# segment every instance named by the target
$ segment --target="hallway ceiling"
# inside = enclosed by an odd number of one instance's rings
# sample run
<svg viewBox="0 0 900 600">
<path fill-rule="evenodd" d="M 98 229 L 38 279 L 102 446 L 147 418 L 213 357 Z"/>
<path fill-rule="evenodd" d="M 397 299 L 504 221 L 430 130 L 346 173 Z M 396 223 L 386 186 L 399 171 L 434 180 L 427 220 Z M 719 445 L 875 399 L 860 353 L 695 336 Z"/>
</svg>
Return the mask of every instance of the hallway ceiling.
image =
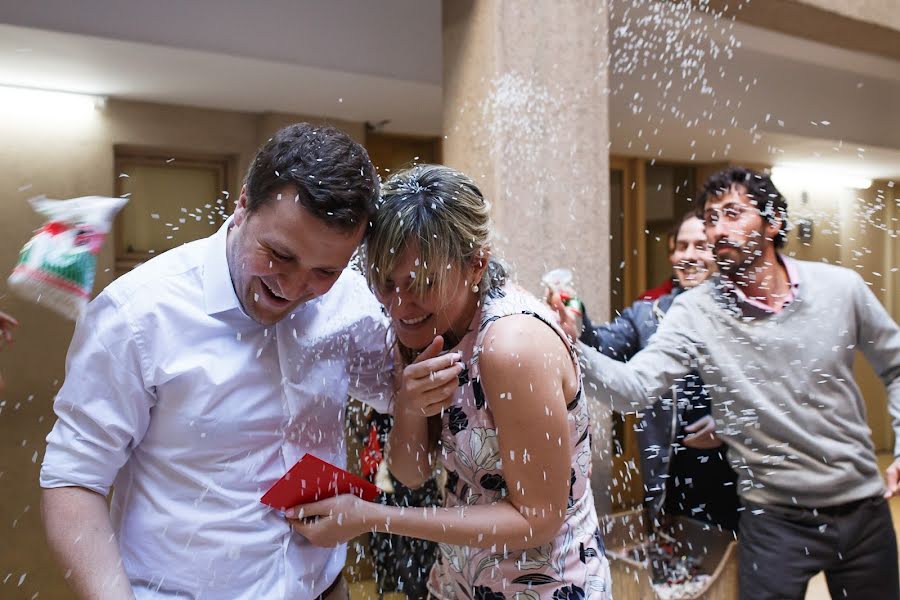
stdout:
<svg viewBox="0 0 900 600">
<path fill-rule="evenodd" d="M 785 163 L 839 168 L 867 178 L 888 178 L 900 176 L 900 61 L 823 44 L 688 10 L 681 4 L 646 0 L 612 3 L 610 19 L 610 135 L 612 153 L 674 161 Z M 894 34 L 900 46 L 900 32 Z"/>
<path fill-rule="evenodd" d="M 250 112 L 283 112 L 371 122 L 390 121 L 387 129 L 436 135 L 440 133 L 441 87 L 441 25 L 439 0 L 327 0 L 267 0 L 257 3 L 236 0 L 207 0 L 143 2 L 118 2 L 114 0 L 44 0 L 30 3 L 0 2 L 0 84 L 89 93 L 118 98 Z"/>
<path fill-rule="evenodd" d="M 441 133 L 441 0 L 274 0 L 253 4 L 235 0 L 165 0 L 154 3 L 123 3 L 112 0 L 44 0 L 39 3 L 0 3 L 0 84 L 88 93 L 118 98 L 241 111 L 296 113 L 359 121 L 389 121 L 384 131 L 437 135 Z M 611 3 L 610 151 L 677 161 L 837 162 L 871 177 L 900 176 L 900 61 L 805 40 L 739 23 L 686 13 L 677 3 L 633 0 Z M 673 83 L 666 92 L 660 84 L 665 75 Z M 638 64 L 636 42 L 647 60 Z M 698 75 L 706 82 L 687 87 Z"/>
</svg>

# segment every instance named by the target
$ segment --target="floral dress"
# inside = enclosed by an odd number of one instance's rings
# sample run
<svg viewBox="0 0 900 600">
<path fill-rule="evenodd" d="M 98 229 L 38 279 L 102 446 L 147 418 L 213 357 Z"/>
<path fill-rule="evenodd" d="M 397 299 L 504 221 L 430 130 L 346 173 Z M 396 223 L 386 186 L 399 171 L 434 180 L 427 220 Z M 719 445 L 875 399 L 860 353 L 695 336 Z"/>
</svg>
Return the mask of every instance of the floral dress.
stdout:
<svg viewBox="0 0 900 600">
<path fill-rule="evenodd" d="M 572 460 L 566 518 L 557 535 L 551 542 L 535 548 L 506 552 L 440 543 L 437 561 L 431 571 L 428 587 L 434 596 L 445 599 L 504 600 L 607 600 L 611 598 L 609 567 L 595 509 L 590 482 L 591 458 L 589 412 L 579 383 L 579 390 L 567 407 Z M 566 339 L 548 309 L 532 296 L 511 284 L 489 293 L 459 347 L 466 365 L 453 404 L 444 414 L 439 458 L 448 475 L 445 493 L 445 506 L 481 505 L 499 502 L 507 496 L 507 483 L 504 479 L 496 427 L 480 382 L 478 361 L 486 333 L 495 321 L 508 315 L 529 314 L 541 320 Z M 573 350 L 567 341 L 575 366 L 579 369 Z"/>
</svg>

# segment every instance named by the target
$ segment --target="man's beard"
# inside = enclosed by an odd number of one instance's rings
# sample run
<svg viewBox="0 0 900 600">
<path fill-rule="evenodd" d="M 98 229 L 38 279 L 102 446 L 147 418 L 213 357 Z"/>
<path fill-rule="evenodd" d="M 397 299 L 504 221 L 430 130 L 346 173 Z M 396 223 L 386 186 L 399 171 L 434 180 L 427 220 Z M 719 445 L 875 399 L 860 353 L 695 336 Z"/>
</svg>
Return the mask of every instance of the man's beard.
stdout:
<svg viewBox="0 0 900 600">
<path fill-rule="evenodd" d="M 747 240 L 742 244 L 738 245 L 725 242 L 737 255 L 737 260 L 721 257 L 716 251 L 716 260 L 720 273 L 730 279 L 749 277 L 762 260 L 765 239 L 763 231 L 757 231 L 758 235 Z"/>
</svg>

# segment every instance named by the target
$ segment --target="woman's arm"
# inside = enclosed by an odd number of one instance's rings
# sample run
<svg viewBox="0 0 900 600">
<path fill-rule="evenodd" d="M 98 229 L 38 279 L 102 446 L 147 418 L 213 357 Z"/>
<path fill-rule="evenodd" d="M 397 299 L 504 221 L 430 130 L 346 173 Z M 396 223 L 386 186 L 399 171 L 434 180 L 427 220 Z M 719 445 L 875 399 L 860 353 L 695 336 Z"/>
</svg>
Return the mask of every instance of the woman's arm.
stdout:
<svg viewBox="0 0 900 600">
<path fill-rule="evenodd" d="M 431 477 L 433 469 L 433 455 L 428 433 L 428 418 L 438 414 L 449 405 L 458 386 L 458 376 L 462 369 L 460 353 L 452 353 L 438 356 L 443 347 L 443 337 L 437 336 L 430 346 L 423 351 L 414 362 L 396 373 L 397 387 L 394 406 L 394 423 L 389 435 L 386 455 L 391 473 L 406 487 L 415 488 L 420 486 Z"/>
<path fill-rule="evenodd" d="M 301 534 L 317 546 L 332 547 L 368 532 L 389 533 L 456 545 L 512 551 L 538 546 L 552 539 L 552 535 L 540 540 L 528 524 L 528 519 L 518 512 L 510 502 L 504 501 L 489 505 L 476 505 L 468 507 L 395 507 L 367 502 L 351 495 L 343 495 L 299 507 L 285 513 L 295 531 Z"/>
<path fill-rule="evenodd" d="M 427 417 L 413 414 L 406 410 L 395 410 L 392 429 L 389 433 L 385 456 L 388 467 L 393 476 L 405 486 L 414 489 L 420 487 L 430 478 L 433 468 L 432 452 L 429 446 Z"/>
<path fill-rule="evenodd" d="M 293 528 L 319 546 L 335 545 L 366 531 L 386 532 L 458 545 L 513 550 L 535 547 L 549 542 L 557 535 L 565 517 L 570 481 L 571 457 L 566 406 L 567 399 L 577 391 L 578 383 L 570 356 L 562 341 L 554 331 L 531 316 L 512 316 L 500 320 L 492 326 L 480 358 L 481 379 L 497 430 L 503 476 L 509 493 L 505 500 L 489 505 L 441 508 L 399 508 L 366 503 L 352 496 L 342 496 L 299 507 L 291 513 Z"/>
</svg>

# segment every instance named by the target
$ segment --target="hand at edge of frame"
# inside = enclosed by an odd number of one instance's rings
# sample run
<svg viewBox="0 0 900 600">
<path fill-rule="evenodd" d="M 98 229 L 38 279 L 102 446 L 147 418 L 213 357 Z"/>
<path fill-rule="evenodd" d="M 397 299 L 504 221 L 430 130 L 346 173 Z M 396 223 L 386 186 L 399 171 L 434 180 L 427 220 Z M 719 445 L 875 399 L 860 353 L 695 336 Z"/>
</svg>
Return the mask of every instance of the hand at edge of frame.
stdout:
<svg viewBox="0 0 900 600">
<path fill-rule="evenodd" d="M 716 435 L 715 431 L 716 427 L 714 420 L 709 414 L 686 426 L 684 430 L 691 434 L 686 436 L 682 442 L 683 445 L 691 448 L 705 450 L 717 448 L 723 444 L 722 440 Z"/>
<path fill-rule="evenodd" d="M 885 473 L 886 479 L 886 490 L 884 494 L 884 499 L 889 499 L 893 497 L 900 497 L 900 458 L 897 458 L 887 469 Z"/>
</svg>

